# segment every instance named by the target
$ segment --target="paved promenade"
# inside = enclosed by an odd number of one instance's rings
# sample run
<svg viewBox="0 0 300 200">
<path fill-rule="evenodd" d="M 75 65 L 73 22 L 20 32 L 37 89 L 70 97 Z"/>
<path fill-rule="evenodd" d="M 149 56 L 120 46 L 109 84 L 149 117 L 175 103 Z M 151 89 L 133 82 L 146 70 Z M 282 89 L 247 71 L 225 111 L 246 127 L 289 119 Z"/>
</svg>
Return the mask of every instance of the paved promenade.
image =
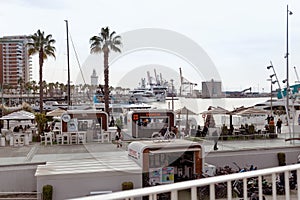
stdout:
<svg viewBox="0 0 300 200">
<path fill-rule="evenodd" d="M 100 156 L 103 154 L 108 154 L 120 151 L 126 151 L 126 144 L 125 142 L 122 148 L 117 148 L 116 144 L 108 143 L 102 143 L 92 142 L 92 143 L 73 145 L 48 145 L 46 146 L 39 143 L 33 143 L 28 146 L 14 147 L 8 146 L 0 147 L 0 165 L 4 165 L 26 163 L 31 163 L 51 161 L 62 160 L 86 158 L 90 158 Z M 279 137 L 275 139 L 266 139 L 268 138 L 252 140 L 254 139 L 240 140 L 218 141 L 218 152 L 244 150 L 251 149 L 285 147 L 300 147 L 300 140 L 292 141 L 285 141 L 285 139 L 289 137 L 287 133 L 283 133 L 278 135 Z M 213 147 L 214 141 L 208 138 L 207 140 L 200 141 L 203 145 L 205 149 L 205 153 L 214 152 Z M 294 135 L 299 138 L 299 135 Z"/>
</svg>

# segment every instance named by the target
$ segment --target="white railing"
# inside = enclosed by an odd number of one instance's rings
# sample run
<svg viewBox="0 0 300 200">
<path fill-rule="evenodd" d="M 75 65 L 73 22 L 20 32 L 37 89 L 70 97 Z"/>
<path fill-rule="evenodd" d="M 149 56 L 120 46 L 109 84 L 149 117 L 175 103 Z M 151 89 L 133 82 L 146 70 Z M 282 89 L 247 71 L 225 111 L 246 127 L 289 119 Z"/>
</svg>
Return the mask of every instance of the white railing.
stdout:
<svg viewBox="0 0 300 200">
<path fill-rule="evenodd" d="M 171 200 L 179 200 L 178 191 L 190 189 L 191 200 L 197 200 L 197 188 L 203 186 L 209 186 L 209 196 L 210 200 L 215 200 L 215 184 L 222 183 L 227 183 L 227 199 L 229 200 L 233 199 L 232 190 L 232 182 L 236 180 L 243 180 L 243 193 L 244 199 L 247 199 L 247 178 L 258 178 L 258 195 L 260 200 L 264 199 L 263 198 L 263 193 L 262 184 L 263 176 L 271 176 L 272 190 L 272 199 L 276 200 L 278 196 L 277 194 L 276 187 L 277 176 L 282 173 L 284 174 L 285 190 L 285 199 L 288 200 L 292 199 L 296 199 L 300 200 L 300 184 L 297 184 L 296 193 L 291 197 L 289 181 L 290 176 L 291 172 L 296 170 L 297 176 L 297 183 L 300 183 L 300 164 L 295 164 L 286 166 L 270 168 L 252 171 L 242 173 L 238 173 L 220 176 L 205 178 L 195 180 L 187 181 L 171 184 L 150 187 L 131 190 L 116 192 L 109 194 L 93 196 L 78 198 L 76 199 L 91 200 L 102 199 L 109 200 L 113 200 L 124 199 L 128 200 L 141 199 L 141 197 L 148 196 L 150 200 L 158 200 L 158 194 L 165 193 L 171 193 Z"/>
</svg>

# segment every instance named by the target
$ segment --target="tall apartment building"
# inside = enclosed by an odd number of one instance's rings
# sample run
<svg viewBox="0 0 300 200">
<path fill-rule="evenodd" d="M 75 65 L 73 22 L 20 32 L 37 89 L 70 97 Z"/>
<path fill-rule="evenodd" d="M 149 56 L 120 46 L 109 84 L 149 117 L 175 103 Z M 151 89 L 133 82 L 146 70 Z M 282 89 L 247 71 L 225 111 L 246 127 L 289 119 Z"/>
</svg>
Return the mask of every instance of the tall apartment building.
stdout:
<svg viewBox="0 0 300 200">
<path fill-rule="evenodd" d="M 5 36 L 0 39 L 0 84 L 5 86 L 8 85 L 12 88 L 19 88 L 19 80 L 22 80 L 24 83 L 29 82 L 32 76 L 31 58 L 28 54 L 26 45 L 28 42 L 28 37 L 24 35 L 25 36 Z"/>
</svg>

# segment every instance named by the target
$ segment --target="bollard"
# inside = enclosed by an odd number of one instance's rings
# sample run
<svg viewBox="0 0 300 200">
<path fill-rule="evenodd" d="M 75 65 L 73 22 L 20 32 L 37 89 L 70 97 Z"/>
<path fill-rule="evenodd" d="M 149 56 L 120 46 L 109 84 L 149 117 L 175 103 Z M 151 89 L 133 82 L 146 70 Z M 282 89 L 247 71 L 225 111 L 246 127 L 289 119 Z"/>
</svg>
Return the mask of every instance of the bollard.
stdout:
<svg viewBox="0 0 300 200">
<path fill-rule="evenodd" d="M 27 135 L 25 135 L 24 140 L 24 145 L 29 145 L 29 136 Z"/>
<path fill-rule="evenodd" d="M 13 145 L 14 141 L 13 143 L 14 138 L 11 136 L 9 140 L 10 142 L 10 146 L 13 146 L 14 144 Z"/>
<path fill-rule="evenodd" d="M 1 139 L 0 146 L 4 147 L 5 145 L 5 137 L 1 137 Z"/>
</svg>

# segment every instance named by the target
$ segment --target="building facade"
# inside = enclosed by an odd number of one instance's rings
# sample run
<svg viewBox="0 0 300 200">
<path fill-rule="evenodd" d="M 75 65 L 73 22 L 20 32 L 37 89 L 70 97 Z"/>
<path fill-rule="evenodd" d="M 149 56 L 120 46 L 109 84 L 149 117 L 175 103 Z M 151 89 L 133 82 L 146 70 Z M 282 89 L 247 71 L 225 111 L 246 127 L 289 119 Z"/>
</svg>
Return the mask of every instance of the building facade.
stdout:
<svg viewBox="0 0 300 200">
<path fill-rule="evenodd" d="M 93 86 L 97 86 L 98 84 L 98 77 L 96 73 L 96 71 L 97 70 L 93 69 L 93 72 L 91 76 L 91 85 Z"/>
<path fill-rule="evenodd" d="M 30 81 L 32 74 L 31 58 L 28 54 L 26 45 L 29 41 L 28 36 L 22 35 L 24 36 L 5 36 L 0 39 L 0 84 L 5 87 L 9 87 L 15 89 L 20 88 L 21 83 L 25 84 L 25 83 Z"/>
<path fill-rule="evenodd" d="M 219 98 L 224 97 L 224 94 L 222 92 L 222 83 L 220 81 L 216 81 L 212 79 L 211 81 L 202 82 L 202 98 Z"/>
</svg>

